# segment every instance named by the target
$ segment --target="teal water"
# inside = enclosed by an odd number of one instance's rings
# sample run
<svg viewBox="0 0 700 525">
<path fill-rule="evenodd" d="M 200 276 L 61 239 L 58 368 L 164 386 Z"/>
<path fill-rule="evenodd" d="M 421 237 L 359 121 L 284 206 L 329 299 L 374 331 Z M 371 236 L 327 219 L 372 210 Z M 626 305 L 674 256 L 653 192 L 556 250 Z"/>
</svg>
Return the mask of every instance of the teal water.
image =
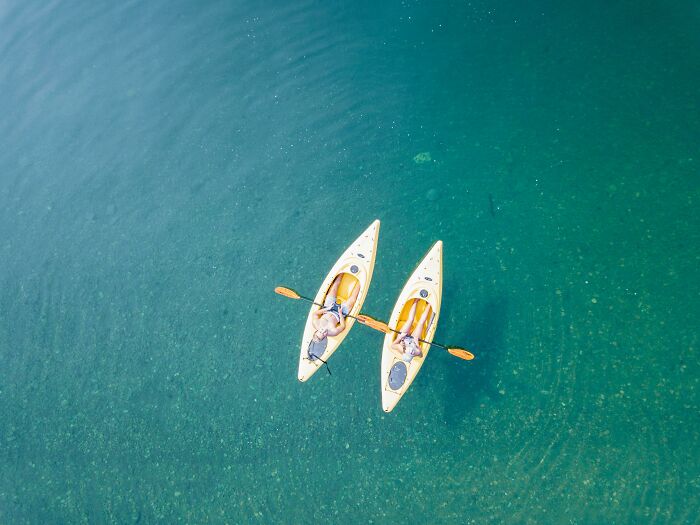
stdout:
<svg viewBox="0 0 700 525">
<path fill-rule="evenodd" d="M 621 523 L 694 524 L 700 515 L 699 284 L 700 9 L 694 1 L 472 2 L 19 2 L 0 4 L 0 523 Z M 339 253 L 375 218 L 383 220 L 374 279 L 364 311 L 387 319 L 401 286 L 428 247 L 439 237 L 445 244 L 443 309 L 435 340 L 470 348 L 478 357 L 468 364 L 435 348 L 410 390 L 392 414 L 382 413 L 379 387 L 381 335 L 357 325 L 331 361 L 332 376 L 320 371 L 305 385 L 296 380 L 298 350 L 308 305 L 275 296 L 273 286 L 285 285 L 312 296 Z"/>
</svg>

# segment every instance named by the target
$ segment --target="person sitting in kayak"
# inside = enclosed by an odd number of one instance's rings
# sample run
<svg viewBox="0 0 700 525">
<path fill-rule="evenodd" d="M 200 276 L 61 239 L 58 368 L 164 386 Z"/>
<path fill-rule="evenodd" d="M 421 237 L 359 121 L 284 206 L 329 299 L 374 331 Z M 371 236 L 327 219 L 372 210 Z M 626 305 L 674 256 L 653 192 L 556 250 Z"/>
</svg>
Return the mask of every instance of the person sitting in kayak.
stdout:
<svg viewBox="0 0 700 525">
<path fill-rule="evenodd" d="M 427 305 L 422 314 L 414 330 L 408 334 L 415 318 L 418 303 L 419 299 L 414 299 L 408 318 L 403 327 L 392 342 L 391 349 L 398 354 L 399 354 L 403 361 L 408 363 L 415 357 L 422 357 L 423 353 L 418 343 L 418 339 L 420 339 L 429 315 L 431 311 L 431 307 Z"/>
<path fill-rule="evenodd" d="M 327 336 L 335 336 L 339 334 L 344 330 L 346 325 L 345 318 L 353 308 L 359 294 L 360 288 L 358 283 L 355 284 L 347 301 L 341 305 L 337 300 L 337 294 L 342 278 L 342 274 L 339 274 L 334 280 L 326 296 L 324 303 L 324 307 L 314 312 L 314 316 L 312 321 L 316 330 L 313 335 L 312 340 L 316 343 L 323 341 Z"/>
</svg>

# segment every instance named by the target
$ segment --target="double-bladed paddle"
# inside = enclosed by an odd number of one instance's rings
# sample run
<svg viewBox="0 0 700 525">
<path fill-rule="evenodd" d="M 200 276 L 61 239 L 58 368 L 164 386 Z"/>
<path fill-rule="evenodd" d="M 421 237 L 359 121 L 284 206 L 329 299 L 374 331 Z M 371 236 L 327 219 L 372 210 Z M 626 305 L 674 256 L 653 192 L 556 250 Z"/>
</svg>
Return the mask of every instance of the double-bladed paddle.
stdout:
<svg viewBox="0 0 700 525">
<path fill-rule="evenodd" d="M 358 314 L 357 319 L 359 322 L 376 330 L 386 333 L 390 332 L 399 333 L 401 332 L 391 328 L 385 323 L 364 314 Z M 427 341 L 419 338 L 418 341 L 442 348 L 446 350 L 451 354 L 465 360 L 473 360 L 475 356 L 472 353 L 465 349 L 460 347 L 449 347 L 439 343 Z"/>
</svg>

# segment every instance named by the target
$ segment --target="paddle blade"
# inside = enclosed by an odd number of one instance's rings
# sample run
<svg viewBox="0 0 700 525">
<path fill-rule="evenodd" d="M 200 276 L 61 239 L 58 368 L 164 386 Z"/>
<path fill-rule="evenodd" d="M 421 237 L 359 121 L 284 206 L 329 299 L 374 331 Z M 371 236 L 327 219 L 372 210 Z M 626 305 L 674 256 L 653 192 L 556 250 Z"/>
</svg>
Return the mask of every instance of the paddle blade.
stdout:
<svg viewBox="0 0 700 525">
<path fill-rule="evenodd" d="M 470 352 L 465 349 L 457 347 L 452 347 L 447 349 L 449 353 L 455 356 L 465 360 L 473 360 L 475 356 Z"/>
<path fill-rule="evenodd" d="M 301 297 L 300 295 L 293 290 L 285 287 L 284 287 L 279 286 L 274 289 L 275 293 L 282 295 L 289 298 L 296 299 L 300 299 Z"/>
<path fill-rule="evenodd" d="M 364 314 L 357 314 L 357 320 L 361 323 L 369 327 L 382 332 L 387 333 L 390 331 L 386 323 L 376 320 Z"/>
</svg>

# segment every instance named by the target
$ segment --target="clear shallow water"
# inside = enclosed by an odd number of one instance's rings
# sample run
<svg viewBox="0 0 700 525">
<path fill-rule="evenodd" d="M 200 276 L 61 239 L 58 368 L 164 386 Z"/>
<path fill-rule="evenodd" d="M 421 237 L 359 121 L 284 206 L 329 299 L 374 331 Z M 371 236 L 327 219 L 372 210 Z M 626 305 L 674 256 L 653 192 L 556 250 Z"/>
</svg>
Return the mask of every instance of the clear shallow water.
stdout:
<svg viewBox="0 0 700 525">
<path fill-rule="evenodd" d="M 699 11 L 693 3 L 603 2 L 565 8 L 547 1 L 523 6 L 487 2 L 383 5 L 171 3 L 8 3 L 0 5 L 0 457 L 0 519 L 4 522 L 284 522 L 395 523 L 696 523 L 700 503 L 698 368 L 698 147 Z M 378 381 L 381 336 L 357 326 L 331 361 L 332 377 L 322 372 L 303 386 L 296 381 L 297 352 L 307 308 L 271 293 L 278 283 L 310 295 L 344 247 L 375 217 L 383 220 L 378 259 L 365 311 L 385 319 L 410 270 L 437 237 L 446 243 L 443 310 L 436 340 L 471 348 L 478 359 L 466 364 L 436 349 L 402 402 L 390 416 L 381 412 Z M 414 162 L 421 152 L 430 152 L 431 162 Z"/>
</svg>

